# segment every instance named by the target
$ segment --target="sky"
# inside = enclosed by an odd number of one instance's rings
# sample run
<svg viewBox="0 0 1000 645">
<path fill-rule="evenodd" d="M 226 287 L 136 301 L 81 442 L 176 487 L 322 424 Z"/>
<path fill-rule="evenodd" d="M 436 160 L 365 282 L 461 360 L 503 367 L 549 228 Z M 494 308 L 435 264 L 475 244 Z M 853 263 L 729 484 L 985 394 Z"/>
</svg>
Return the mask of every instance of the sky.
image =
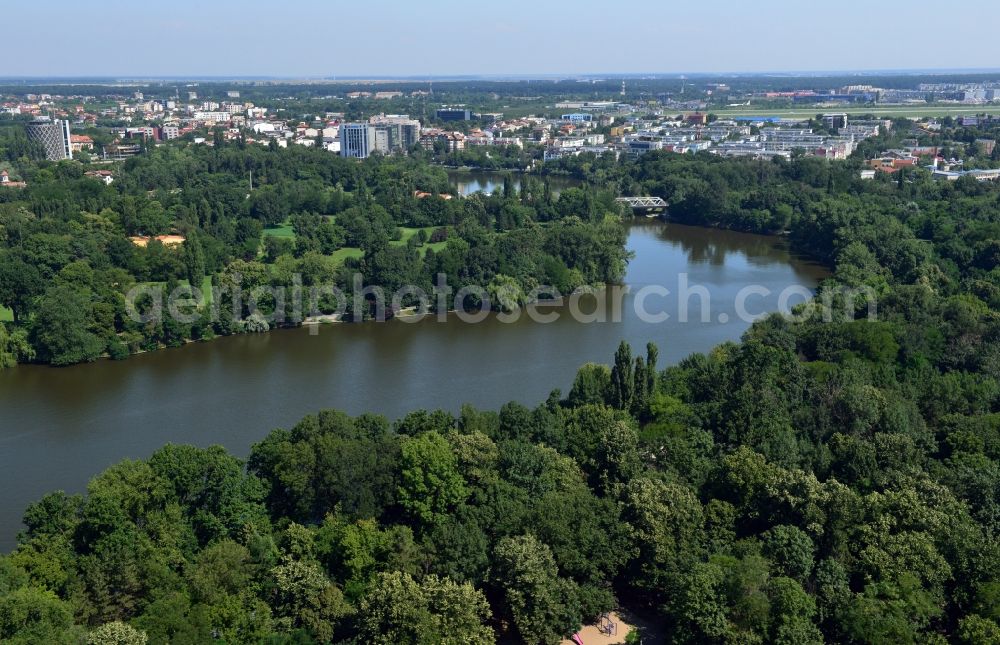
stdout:
<svg viewBox="0 0 1000 645">
<path fill-rule="evenodd" d="M 273 76 L 299 78 L 342 76 L 551 75 L 567 74 L 764 72 L 911 69 L 1000 68 L 1000 45 L 994 31 L 1000 22 L 1000 3 L 989 2 L 960 7 L 930 0 L 837 0 L 829 3 L 812 0 L 639 0 L 624 2 L 581 0 L 353 0 L 241 0 L 172 0 L 169 4 L 127 0 L 49 0 L 45 3 L 9 2 L 0 10 L 0 76 L 101 76 L 124 77 L 167 76 Z"/>
</svg>

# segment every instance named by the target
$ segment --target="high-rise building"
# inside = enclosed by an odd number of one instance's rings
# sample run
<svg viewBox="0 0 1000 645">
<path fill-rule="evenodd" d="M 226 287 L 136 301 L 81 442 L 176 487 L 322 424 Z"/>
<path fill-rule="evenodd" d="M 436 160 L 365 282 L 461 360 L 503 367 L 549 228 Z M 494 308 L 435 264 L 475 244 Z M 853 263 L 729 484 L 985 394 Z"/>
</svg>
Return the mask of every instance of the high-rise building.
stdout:
<svg viewBox="0 0 1000 645">
<path fill-rule="evenodd" d="M 420 142 L 420 122 L 401 115 L 389 116 L 373 117 L 369 123 L 344 123 L 339 126 L 340 154 L 345 157 L 366 158 L 374 152 L 387 153 L 405 153 Z"/>
<path fill-rule="evenodd" d="M 27 124 L 27 136 L 33 141 L 40 143 L 45 149 L 46 158 L 53 161 L 57 161 L 65 159 L 72 159 L 72 151 L 70 127 L 69 121 L 63 120 L 52 120 L 47 117 L 40 117 Z"/>
<path fill-rule="evenodd" d="M 387 135 L 387 152 L 404 153 L 419 144 L 421 124 L 418 120 L 411 119 L 406 115 L 388 115 L 373 117 L 368 121 L 380 131 L 385 131 Z"/>
<path fill-rule="evenodd" d="M 830 113 L 828 114 L 822 114 L 822 120 L 826 126 L 834 130 L 847 127 L 848 123 L 848 115 L 845 113 Z"/>
<path fill-rule="evenodd" d="M 376 136 L 376 128 L 373 124 L 361 123 L 345 123 L 340 125 L 339 131 L 341 156 L 364 159 L 377 149 Z"/>
</svg>

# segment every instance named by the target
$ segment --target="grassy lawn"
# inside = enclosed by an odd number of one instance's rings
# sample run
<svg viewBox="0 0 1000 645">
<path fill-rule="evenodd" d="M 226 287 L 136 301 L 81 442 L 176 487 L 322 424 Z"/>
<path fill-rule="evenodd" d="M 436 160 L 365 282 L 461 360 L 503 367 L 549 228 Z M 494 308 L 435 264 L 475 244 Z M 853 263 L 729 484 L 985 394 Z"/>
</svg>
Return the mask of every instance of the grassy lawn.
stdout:
<svg viewBox="0 0 1000 645">
<path fill-rule="evenodd" d="M 402 236 L 400 240 L 394 240 L 390 242 L 391 245 L 396 246 L 402 246 L 406 245 L 410 238 L 414 237 L 421 229 L 426 232 L 428 237 L 437 227 L 430 227 L 417 228 L 407 227 L 400 227 L 402 232 Z"/>
<path fill-rule="evenodd" d="M 276 227 L 269 227 L 264 229 L 262 234 L 280 238 L 295 239 L 295 234 L 293 228 L 290 223 L 287 221 Z"/>
<path fill-rule="evenodd" d="M 419 248 L 422 257 L 425 255 L 428 249 L 435 251 L 437 253 L 443 250 L 447 245 L 447 241 L 442 242 L 428 243 Z"/>
<path fill-rule="evenodd" d="M 0 322 L 13 322 L 13 314 L 11 310 L 6 307 L 0 306 Z"/>
<path fill-rule="evenodd" d="M 347 247 L 336 250 L 331 256 L 338 265 L 343 263 L 347 258 L 359 258 L 363 257 L 363 252 L 360 248 L 352 247 Z"/>
<path fill-rule="evenodd" d="M 203 305 L 211 305 L 211 286 L 212 288 L 211 276 L 206 276 L 203 281 L 200 288 L 203 296 Z M 166 286 L 167 282 L 157 281 L 136 283 L 137 285 L 162 286 Z M 186 279 L 182 279 L 178 281 L 178 285 L 189 285 L 189 281 Z M 164 293 L 164 298 L 169 298 L 170 293 Z M 3 320 L 2 313 L 2 308 L 0 308 L 0 320 Z"/>
<path fill-rule="evenodd" d="M 417 228 L 405 227 L 401 227 L 402 232 L 402 236 L 400 240 L 394 240 L 389 243 L 393 246 L 404 246 L 414 236 L 421 230 L 425 231 L 429 235 L 439 227 L 433 226 L 429 227 Z M 431 243 L 429 242 L 417 248 L 422 258 L 429 249 L 439 252 L 446 247 L 447 242 L 439 242 Z"/>
<path fill-rule="evenodd" d="M 347 247 L 336 250 L 331 256 L 337 265 L 342 264 L 347 258 L 359 258 L 363 257 L 363 252 L 360 248 L 354 247 Z M 417 228 L 403 228 L 403 236 L 401 240 L 390 241 L 391 246 L 401 247 L 421 229 Z M 434 243 L 427 243 L 417 248 L 422 258 L 430 248 L 439 253 L 447 244 L 447 242 L 438 242 Z M 429 232 L 437 227 L 428 227 L 424 229 Z"/>
<path fill-rule="evenodd" d="M 755 106 L 730 109 L 708 110 L 720 117 L 753 116 L 773 116 L 791 118 L 811 118 L 817 114 L 831 112 L 846 113 L 850 115 L 861 115 L 870 114 L 889 117 L 941 117 L 950 115 L 955 116 L 982 114 L 1000 114 L 1000 105 L 956 105 L 922 106 L 911 106 L 816 107 L 770 108 L 763 106 Z"/>
</svg>

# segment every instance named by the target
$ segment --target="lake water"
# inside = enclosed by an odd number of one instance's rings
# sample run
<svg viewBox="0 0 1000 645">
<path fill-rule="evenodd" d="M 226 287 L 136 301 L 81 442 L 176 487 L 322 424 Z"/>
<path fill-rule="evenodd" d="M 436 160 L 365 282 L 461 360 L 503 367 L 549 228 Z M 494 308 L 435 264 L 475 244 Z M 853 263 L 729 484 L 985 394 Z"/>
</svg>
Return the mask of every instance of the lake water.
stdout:
<svg viewBox="0 0 1000 645">
<path fill-rule="evenodd" d="M 24 365 L 0 372 L 0 550 L 12 548 L 25 505 L 52 490 L 83 492 L 90 477 L 123 458 L 145 458 L 164 443 L 221 444 L 240 457 L 275 427 L 289 427 L 304 415 L 323 408 L 340 408 L 354 414 L 369 410 L 395 418 L 417 408 L 458 410 L 463 402 L 494 410 L 511 399 L 535 406 L 555 387 L 567 392 L 577 368 L 587 361 L 610 363 L 622 338 L 642 352 L 647 340 L 659 344 L 661 367 L 740 336 L 750 324 L 735 315 L 735 295 L 749 283 L 767 288 L 772 296 L 751 298 L 746 307 L 754 313 L 778 309 L 778 293 L 792 285 L 813 289 L 825 274 L 822 268 L 792 256 L 779 239 L 655 222 L 631 225 L 627 245 L 635 254 L 625 278 L 633 293 L 625 297 L 620 322 L 580 323 L 564 309 L 547 309 L 561 314 L 556 322 L 542 325 L 523 316 L 517 323 L 503 323 L 492 317 L 476 325 L 457 320 L 323 325 L 315 336 L 305 329 L 287 329 L 259 335 L 243 335 L 136 356 L 121 362 L 106 361 L 60 369 Z M 636 289 L 658 283 L 674 292 L 682 272 L 692 285 L 703 285 L 711 295 L 711 323 L 678 322 L 676 298 L 649 297 L 648 309 L 672 314 L 662 323 L 642 322 L 634 309 Z"/>
<path fill-rule="evenodd" d="M 504 173 L 496 171 L 474 170 L 448 170 L 449 184 L 458 195 L 465 196 L 478 192 L 490 193 L 503 189 Z M 545 177 L 532 175 L 540 180 L 548 181 L 552 195 L 557 196 L 564 189 L 581 185 L 580 181 L 572 177 L 557 175 L 549 175 Z M 522 173 L 510 173 L 515 188 L 520 190 Z"/>
</svg>

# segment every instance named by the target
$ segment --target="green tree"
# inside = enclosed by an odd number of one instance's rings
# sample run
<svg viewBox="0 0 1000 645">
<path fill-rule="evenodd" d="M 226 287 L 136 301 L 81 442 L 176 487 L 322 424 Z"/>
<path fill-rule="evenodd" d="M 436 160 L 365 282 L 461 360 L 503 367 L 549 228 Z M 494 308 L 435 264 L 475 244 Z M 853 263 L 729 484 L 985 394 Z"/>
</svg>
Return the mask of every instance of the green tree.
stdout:
<svg viewBox="0 0 1000 645">
<path fill-rule="evenodd" d="M 37 349 L 39 359 L 57 366 L 96 360 L 105 348 L 104 342 L 91 331 L 91 319 L 92 305 L 88 293 L 67 285 L 56 285 L 48 290 L 41 300 L 32 327 L 31 337 L 33 344 Z"/>
<path fill-rule="evenodd" d="M 602 405 L 608 402 L 608 398 L 611 385 L 611 372 L 607 366 L 593 363 L 589 363 L 581 367 L 577 372 L 567 399 L 568 404 L 575 408 L 588 404 Z"/>
<path fill-rule="evenodd" d="M 418 581 L 405 572 L 380 573 L 369 592 L 362 600 L 360 611 L 360 635 L 363 642 L 388 645 L 398 643 L 457 645 L 495 642 L 495 635 L 487 623 L 490 616 L 489 606 L 483 594 L 469 584 L 461 584 L 430 574 Z"/>
<path fill-rule="evenodd" d="M 558 643 L 565 634 L 575 631 L 580 626 L 580 611 L 576 601 L 575 585 L 569 580 L 559 577 L 557 567 L 549 547 L 530 535 L 503 538 L 496 546 L 494 568 L 494 582 L 503 596 L 505 604 L 521 642 L 533 645 Z"/>
<path fill-rule="evenodd" d="M 72 643 L 70 631 L 73 621 L 73 615 L 71 607 L 52 592 L 34 587 L 23 587 L 6 594 L 0 594 L 0 640 L 6 643 L 26 644 L 39 643 Z"/>
<path fill-rule="evenodd" d="M 623 421 L 619 421 L 607 427 L 601 437 L 596 456 L 600 484 L 606 494 L 615 495 L 621 486 L 632 480 L 640 471 L 641 465 L 638 449 L 638 435 L 633 424 Z"/>
<path fill-rule="evenodd" d="M 804 581 L 811 573 L 813 565 L 814 544 L 808 535 L 796 526 L 780 525 L 771 529 L 765 534 L 763 543 L 764 554 L 774 562 L 778 571 L 799 581 Z"/>
<path fill-rule="evenodd" d="M 401 483 L 399 490 L 400 503 L 407 512 L 427 527 L 441 522 L 450 510 L 463 501 L 468 495 L 466 484 L 459 471 L 455 455 L 448 441 L 436 431 L 430 431 L 419 436 L 405 439 L 402 445 L 401 460 Z"/>
<path fill-rule="evenodd" d="M 116 621 L 102 625 L 92 632 L 88 637 L 88 645 L 145 645 L 148 640 L 146 633 L 138 630 L 123 622 Z"/>
<path fill-rule="evenodd" d="M 0 251 L 0 303 L 10 308 L 13 313 L 15 323 L 27 321 L 30 314 L 33 310 L 34 300 L 43 293 L 45 286 L 43 277 L 36 264 L 27 262 L 8 253 Z"/>
<path fill-rule="evenodd" d="M 958 632 L 958 642 L 964 645 L 1000 645 L 1000 627 L 993 621 L 973 614 L 965 617 L 959 621 Z"/>
<path fill-rule="evenodd" d="M 659 354 L 659 349 L 655 343 L 647 342 L 646 369 L 647 382 L 646 385 L 646 390 L 649 396 L 654 395 L 657 391 L 658 380 L 657 365 Z"/>
<path fill-rule="evenodd" d="M 280 627 L 289 631 L 301 628 L 306 629 L 313 637 L 322 642 L 331 640 L 339 623 L 352 613 L 352 608 L 345 600 L 341 591 L 328 580 L 317 563 L 288 557 L 270 571 L 275 587 L 275 598 L 272 604 Z"/>
<path fill-rule="evenodd" d="M 191 287 L 201 289 L 206 272 L 204 252 L 198 235 L 193 230 L 184 241 L 182 250 L 186 276 Z"/>
<path fill-rule="evenodd" d="M 646 476 L 633 479 L 626 486 L 624 492 L 625 505 L 623 517 L 633 529 L 639 554 L 632 564 L 632 583 L 655 593 L 666 591 L 667 595 L 702 552 L 700 541 L 705 516 L 701 504 L 691 489 L 679 483 L 669 483 Z"/>
<path fill-rule="evenodd" d="M 18 356 L 13 341 L 9 335 L 4 324 L 0 322 L 0 369 L 12 367 L 17 364 Z"/>
<path fill-rule="evenodd" d="M 610 398 L 611 405 L 622 410 L 629 410 L 633 402 L 635 382 L 634 381 L 631 348 L 626 342 L 622 340 L 616 352 L 610 378 L 611 383 Z"/>
</svg>

